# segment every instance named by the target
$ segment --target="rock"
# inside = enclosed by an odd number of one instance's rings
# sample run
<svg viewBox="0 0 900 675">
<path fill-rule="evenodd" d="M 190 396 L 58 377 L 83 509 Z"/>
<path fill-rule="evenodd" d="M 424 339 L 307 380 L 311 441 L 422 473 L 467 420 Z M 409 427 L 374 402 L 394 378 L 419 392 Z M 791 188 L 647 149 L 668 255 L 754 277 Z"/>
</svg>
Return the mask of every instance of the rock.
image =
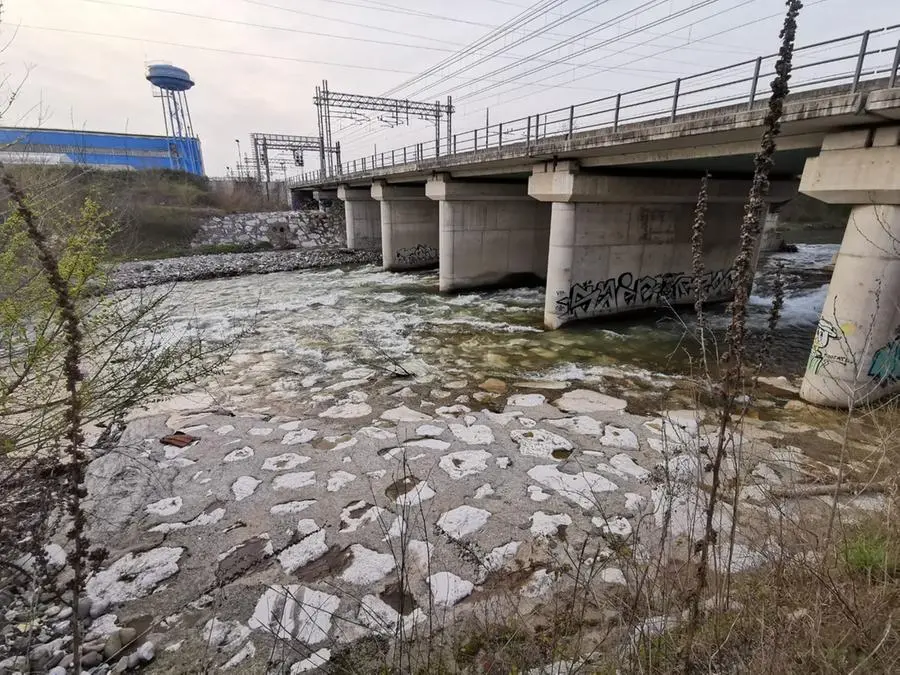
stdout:
<svg viewBox="0 0 900 675">
<path fill-rule="evenodd" d="M 103 660 L 100 654 L 94 651 L 85 653 L 82 657 L 81 662 L 82 666 L 88 668 L 92 668 L 99 665 Z"/>
<path fill-rule="evenodd" d="M 103 654 L 107 660 L 114 658 L 122 648 L 122 642 L 119 635 L 120 631 L 112 634 L 107 638 L 105 646 L 103 648 Z"/>
<path fill-rule="evenodd" d="M 155 655 L 155 646 L 152 642 L 148 641 L 142 644 L 138 649 L 136 653 L 142 662 L 146 663 L 152 661 Z"/>
<path fill-rule="evenodd" d="M 114 673 L 123 673 L 127 671 L 129 667 L 129 656 L 122 656 L 117 662 L 112 671 Z"/>
<path fill-rule="evenodd" d="M 758 377 L 757 382 L 762 388 L 776 395 L 792 398 L 797 398 L 799 395 L 799 388 L 795 386 L 783 375 L 778 377 Z"/>
<path fill-rule="evenodd" d="M 127 646 L 137 638 L 137 632 L 135 628 L 129 627 L 124 627 L 118 631 L 118 635 L 120 642 L 123 647 Z"/>
<path fill-rule="evenodd" d="M 59 612 L 55 618 L 61 621 L 69 619 L 72 615 L 73 612 L 71 606 L 66 606 Z"/>
<path fill-rule="evenodd" d="M 66 669 L 60 666 L 56 666 L 48 671 L 47 675 L 67 675 Z"/>
<path fill-rule="evenodd" d="M 89 618 L 92 605 L 92 601 L 90 597 L 79 598 L 78 605 L 78 617 L 81 619 Z"/>
<path fill-rule="evenodd" d="M 74 662 L 74 656 L 71 654 L 65 654 L 58 665 L 66 669 L 70 668 Z"/>
<path fill-rule="evenodd" d="M 554 404 L 563 411 L 575 413 L 594 413 L 599 412 L 622 411 L 628 406 L 626 401 L 593 391 L 584 389 L 578 389 L 563 394 Z"/>
<path fill-rule="evenodd" d="M 44 613 L 44 617 L 51 618 L 57 616 L 60 612 L 62 608 L 57 605 L 50 605 Z"/>
<path fill-rule="evenodd" d="M 502 380 L 495 378 L 489 378 L 478 385 L 480 389 L 497 394 L 505 393 L 507 389 L 507 384 Z"/>
<path fill-rule="evenodd" d="M 103 600 L 93 602 L 90 611 L 90 618 L 95 619 L 105 614 L 109 608 L 110 602 Z"/>
</svg>

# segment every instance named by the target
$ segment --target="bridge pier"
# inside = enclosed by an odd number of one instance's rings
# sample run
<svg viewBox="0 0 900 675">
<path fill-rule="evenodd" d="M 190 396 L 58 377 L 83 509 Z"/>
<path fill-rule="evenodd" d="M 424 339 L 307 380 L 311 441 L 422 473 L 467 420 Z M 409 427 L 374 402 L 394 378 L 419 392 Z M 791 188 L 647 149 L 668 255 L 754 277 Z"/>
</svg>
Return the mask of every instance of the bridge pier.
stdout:
<svg viewBox="0 0 900 675">
<path fill-rule="evenodd" d="M 695 207 L 700 179 L 583 174 L 573 162 L 545 163 L 534 168 L 529 184 L 529 195 L 541 201 L 552 202 L 551 228 L 544 319 L 545 325 L 552 330 L 574 320 L 624 313 L 635 310 L 694 304 L 691 239 Z M 739 248 L 739 231 L 750 181 L 736 180 L 711 180 L 703 248 L 704 275 L 702 281 L 707 301 L 728 300 L 733 294 L 733 261 Z M 769 199 L 783 200 L 796 189 L 792 183 L 775 183 Z"/>
<path fill-rule="evenodd" d="M 337 196 L 344 202 L 345 214 L 347 247 L 351 249 L 374 250 L 380 250 L 382 246 L 381 231 L 381 212 L 379 203 L 371 197 L 371 188 L 358 189 L 347 186 L 339 186 Z"/>
<path fill-rule="evenodd" d="M 391 185 L 383 181 L 376 181 L 371 188 L 371 196 L 380 203 L 381 225 L 381 237 L 384 269 L 391 271 L 433 267 L 438 264 L 439 228 L 439 205 L 425 196 L 425 186 L 407 186 Z"/>
<path fill-rule="evenodd" d="M 837 260 L 801 389 L 801 397 L 811 403 L 842 408 L 879 399 L 900 390 L 900 126 L 842 132 L 825 137 L 820 156 L 806 160 L 799 191 L 827 203 L 853 205 Z"/>
<path fill-rule="evenodd" d="M 439 290 L 444 291 L 519 283 L 526 277 L 544 279 L 546 275 L 550 227 L 550 206 L 530 199 L 525 183 L 460 182 L 452 180 L 445 174 L 440 174 L 426 184 L 426 195 L 439 203 L 440 240 Z"/>
</svg>

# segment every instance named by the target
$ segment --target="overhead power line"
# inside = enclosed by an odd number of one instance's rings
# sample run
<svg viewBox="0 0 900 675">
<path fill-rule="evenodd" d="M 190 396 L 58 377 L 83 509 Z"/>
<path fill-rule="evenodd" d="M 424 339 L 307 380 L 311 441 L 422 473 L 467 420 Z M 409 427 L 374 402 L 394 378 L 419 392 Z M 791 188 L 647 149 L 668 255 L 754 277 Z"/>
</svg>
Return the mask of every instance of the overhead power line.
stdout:
<svg viewBox="0 0 900 675">
<path fill-rule="evenodd" d="M 268 24 L 264 24 L 213 16 L 198 14 L 177 10 L 114 2 L 110 0 L 80 0 L 88 3 L 106 5 L 119 8 L 140 10 L 164 14 L 211 21 L 222 23 L 312 36 L 390 46 L 445 52 L 453 52 L 454 50 L 447 47 L 438 47 L 427 45 L 419 45 L 341 35 Z"/>
<path fill-rule="evenodd" d="M 576 52 L 563 59 L 564 62 L 569 62 L 573 59 L 602 47 L 612 44 L 643 31 L 692 13 L 721 1 L 722 0 L 701 0 L 701 2 L 650 22 L 630 30 L 618 36 L 610 38 L 595 45 L 591 45 Z M 551 67 L 551 65 L 543 64 L 508 78 L 504 83 L 509 83 Z M 514 65 L 498 68 L 482 77 L 491 77 L 516 67 Z M 457 96 L 461 99 L 471 98 L 488 90 L 484 88 L 471 93 Z M 592 29 L 562 44 L 568 44 L 597 30 Z M 473 78 L 465 84 L 477 83 L 481 78 Z M 741 4 L 746 5 L 754 0 L 744 0 Z M 543 55 L 548 50 L 543 50 L 534 56 Z"/>
<path fill-rule="evenodd" d="M 318 60 L 242 51 L 238 50 L 211 47 L 154 39 L 63 28 L 24 24 L 17 24 L 20 28 L 86 36 L 153 44 L 242 56 L 262 58 L 284 61 L 337 67 L 342 68 L 401 74 L 412 74 L 411 71 L 404 70 Z"/>
</svg>

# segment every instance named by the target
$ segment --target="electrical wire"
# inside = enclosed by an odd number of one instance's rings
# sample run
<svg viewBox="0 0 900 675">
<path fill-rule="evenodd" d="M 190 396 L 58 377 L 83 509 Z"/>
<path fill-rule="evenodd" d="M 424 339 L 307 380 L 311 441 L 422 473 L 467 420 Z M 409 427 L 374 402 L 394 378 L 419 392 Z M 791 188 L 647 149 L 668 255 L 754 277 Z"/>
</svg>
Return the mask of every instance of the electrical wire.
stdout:
<svg viewBox="0 0 900 675">
<path fill-rule="evenodd" d="M 334 34 L 266 24 L 230 19 L 175 10 L 116 2 L 109 0 L 81 0 L 81 2 L 104 5 L 125 9 L 132 9 L 190 18 L 207 20 L 222 23 L 312 36 L 382 45 L 453 53 L 455 51 L 448 47 L 437 47 L 426 45 L 417 45 Z"/>
<path fill-rule="evenodd" d="M 21 23 L 17 27 L 32 30 L 36 30 L 102 38 L 154 44 L 219 53 L 317 65 L 324 65 L 341 68 L 400 74 L 413 74 L 412 71 L 318 60 L 242 51 L 230 49 L 210 47 L 162 40 L 96 32 L 73 29 L 32 25 Z"/>
</svg>

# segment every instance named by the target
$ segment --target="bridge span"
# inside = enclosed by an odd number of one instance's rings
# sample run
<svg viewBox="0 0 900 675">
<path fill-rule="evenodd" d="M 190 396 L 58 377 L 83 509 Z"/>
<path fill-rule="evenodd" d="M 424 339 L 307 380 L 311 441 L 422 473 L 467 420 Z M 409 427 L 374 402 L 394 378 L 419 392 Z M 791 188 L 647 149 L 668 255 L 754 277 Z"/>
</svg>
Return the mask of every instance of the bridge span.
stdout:
<svg viewBox="0 0 900 675">
<path fill-rule="evenodd" d="M 700 176 L 711 172 L 701 285 L 710 301 L 729 299 L 733 292 L 733 261 L 739 247 L 739 231 L 768 101 L 760 90 L 769 56 L 605 99 L 531 116 L 447 138 L 445 147 L 434 141 L 344 162 L 334 175 L 305 174 L 291 190 L 344 200 L 348 247 L 382 250 L 385 270 L 399 270 L 438 266 L 440 291 L 449 291 L 512 283 L 528 275 L 546 280 L 544 324 L 552 330 L 572 321 L 647 308 L 694 304 L 691 233 Z M 800 394 L 809 402 L 842 407 L 900 391 L 900 49 L 898 25 L 798 49 L 766 206 L 766 230 L 776 229 L 779 208 L 799 191 L 828 203 L 853 205 Z M 750 74 L 721 82 L 750 68 Z"/>
</svg>

